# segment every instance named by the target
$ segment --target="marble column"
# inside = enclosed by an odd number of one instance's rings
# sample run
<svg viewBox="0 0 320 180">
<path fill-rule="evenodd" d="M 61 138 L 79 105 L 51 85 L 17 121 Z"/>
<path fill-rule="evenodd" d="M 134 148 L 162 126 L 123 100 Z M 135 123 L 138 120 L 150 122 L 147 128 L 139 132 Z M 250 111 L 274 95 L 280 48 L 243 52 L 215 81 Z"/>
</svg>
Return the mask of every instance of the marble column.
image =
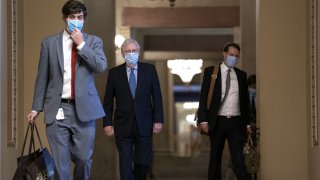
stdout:
<svg viewBox="0 0 320 180">
<path fill-rule="evenodd" d="M 115 31 L 115 0 L 102 1 L 98 0 L 86 0 L 83 2 L 87 5 L 88 15 L 86 21 L 85 27 L 88 33 L 99 36 L 103 40 L 104 46 L 104 51 L 107 57 L 108 69 L 109 69 L 115 66 L 115 47 L 114 43 Z M 117 158 L 118 158 L 117 150 L 116 149 L 114 139 L 106 136 L 103 131 L 102 120 L 97 120 L 96 125 L 96 134 L 92 168 L 91 171 L 91 179 L 97 180 L 108 179 L 119 179 L 118 162 Z M 95 76 L 96 86 L 99 92 L 101 99 L 103 99 L 107 77 L 107 70 L 105 73 L 99 74 Z"/>
<path fill-rule="evenodd" d="M 242 69 L 246 71 L 249 75 L 255 73 L 256 73 L 256 0 L 240 0 L 240 19 L 241 43 L 241 64 Z"/>
</svg>

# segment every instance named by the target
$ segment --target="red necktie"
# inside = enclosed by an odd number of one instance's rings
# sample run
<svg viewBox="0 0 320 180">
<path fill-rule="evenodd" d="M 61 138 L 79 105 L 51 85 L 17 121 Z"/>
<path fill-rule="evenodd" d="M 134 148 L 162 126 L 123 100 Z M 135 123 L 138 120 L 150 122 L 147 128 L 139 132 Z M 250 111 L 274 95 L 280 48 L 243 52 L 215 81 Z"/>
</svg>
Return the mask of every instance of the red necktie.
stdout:
<svg viewBox="0 0 320 180">
<path fill-rule="evenodd" d="M 75 97 L 75 68 L 76 64 L 77 54 L 76 44 L 73 43 L 71 57 L 71 98 L 74 99 Z"/>
</svg>

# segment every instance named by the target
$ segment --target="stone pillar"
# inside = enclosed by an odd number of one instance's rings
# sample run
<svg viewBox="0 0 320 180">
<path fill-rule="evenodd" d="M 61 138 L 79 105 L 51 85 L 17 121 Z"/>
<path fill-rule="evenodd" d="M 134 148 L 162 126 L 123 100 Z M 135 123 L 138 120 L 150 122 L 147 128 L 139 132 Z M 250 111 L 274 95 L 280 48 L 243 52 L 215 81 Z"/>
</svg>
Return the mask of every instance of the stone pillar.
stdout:
<svg viewBox="0 0 320 180">
<path fill-rule="evenodd" d="M 103 40 L 104 46 L 104 51 L 107 57 L 108 69 L 109 69 L 115 66 L 115 47 L 114 43 L 115 31 L 115 0 L 102 1 L 100 0 L 85 0 L 84 3 L 86 4 L 88 13 L 85 26 L 87 32 L 99 36 Z M 117 150 L 116 149 L 114 139 L 106 136 L 103 131 L 102 120 L 97 120 L 96 125 L 96 134 L 95 143 L 91 173 L 91 179 L 99 180 L 106 179 L 119 179 L 118 162 L 117 158 L 118 158 Z M 95 76 L 96 86 L 99 92 L 100 97 L 103 101 L 107 77 L 107 70 L 105 73 L 99 74 Z"/>
<path fill-rule="evenodd" d="M 241 59 L 242 69 L 246 71 L 249 75 L 255 73 L 256 73 L 256 0 L 240 0 L 240 17 L 241 39 Z"/>
<path fill-rule="evenodd" d="M 260 123 L 261 132 L 260 141 L 261 159 L 260 180 L 281 179 L 299 180 L 306 179 L 310 179 L 310 160 L 317 157 L 310 156 L 309 151 L 311 136 L 309 123 L 310 111 L 308 108 L 311 99 L 308 95 L 310 91 L 307 81 L 311 78 L 307 72 L 308 62 L 307 36 L 308 32 L 307 23 L 307 9 L 308 1 L 295 1 L 288 4 L 288 1 L 260 0 L 257 3 L 257 63 L 257 118 Z M 318 164 L 313 167 L 318 172 Z"/>
<path fill-rule="evenodd" d="M 168 83 L 170 83 L 170 77 L 168 77 L 168 74 L 167 61 L 156 61 L 155 65 L 157 70 L 161 87 L 163 101 L 164 121 L 164 125 L 163 130 L 160 135 L 156 134 L 155 134 L 153 139 L 154 141 L 154 151 L 157 152 L 169 152 L 170 150 L 170 142 L 167 140 L 170 140 L 170 130 L 172 123 L 171 121 L 170 123 L 171 117 L 170 119 L 168 115 L 171 109 L 173 102 L 171 92 L 172 94 L 173 90 L 169 91 L 168 92 L 168 88 L 172 89 L 172 85 Z"/>
</svg>

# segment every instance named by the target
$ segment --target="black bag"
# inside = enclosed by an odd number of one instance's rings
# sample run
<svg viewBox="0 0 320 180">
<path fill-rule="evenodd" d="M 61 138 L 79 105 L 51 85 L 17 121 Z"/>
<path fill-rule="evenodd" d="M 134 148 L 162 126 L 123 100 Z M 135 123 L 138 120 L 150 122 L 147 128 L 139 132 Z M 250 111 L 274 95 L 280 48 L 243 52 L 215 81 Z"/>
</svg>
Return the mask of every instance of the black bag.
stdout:
<svg viewBox="0 0 320 180">
<path fill-rule="evenodd" d="M 13 180 L 39 180 L 54 179 L 55 168 L 54 167 L 54 162 L 47 148 L 43 148 L 42 143 L 36 126 L 33 122 L 33 124 L 29 124 L 24 141 L 21 156 L 17 158 L 18 167 L 13 177 Z M 23 155 L 25 147 L 26 142 L 28 137 L 29 129 L 31 129 L 29 147 L 29 151 L 27 155 Z M 40 145 L 40 148 L 37 150 L 35 150 L 34 133 L 34 129 L 36 129 L 36 131 Z"/>
</svg>

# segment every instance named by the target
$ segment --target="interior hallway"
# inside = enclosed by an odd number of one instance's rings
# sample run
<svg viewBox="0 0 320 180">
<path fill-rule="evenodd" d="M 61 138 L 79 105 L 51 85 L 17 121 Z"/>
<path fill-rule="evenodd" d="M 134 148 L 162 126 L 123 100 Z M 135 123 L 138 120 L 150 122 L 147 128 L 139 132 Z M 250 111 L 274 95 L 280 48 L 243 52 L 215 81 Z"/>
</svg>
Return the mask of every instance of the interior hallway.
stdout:
<svg viewBox="0 0 320 180">
<path fill-rule="evenodd" d="M 188 58 L 202 58 L 206 60 L 204 66 L 209 66 L 220 61 L 221 43 L 230 39 L 240 43 L 242 48 L 240 67 L 250 74 L 257 73 L 258 120 L 261 131 L 260 147 L 261 155 L 261 167 L 258 176 L 260 180 L 320 180 L 320 173 L 317 169 L 320 163 L 318 126 L 319 122 L 319 90 L 318 85 L 320 78 L 318 58 L 319 46 L 319 30 L 315 28 L 318 23 L 319 0 L 294 1 L 286 0 L 176 0 L 175 8 L 170 9 L 168 0 L 84 0 L 89 10 L 84 31 L 102 37 L 109 68 L 120 63 L 118 51 L 113 42 L 116 33 L 135 38 L 143 43 L 144 59 L 156 65 L 160 78 L 164 100 L 166 117 L 165 130 L 154 138 L 154 172 L 158 180 L 203 180 L 206 176 L 208 149 L 208 141 L 203 137 L 200 156 L 179 157 L 176 147 L 179 143 L 175 134 L 174 103 L 173 84 L 182 85 L 181 81 L 167 70 L 166 60 L 177 57 Z M 41 40 L 46 36 L 62 29 L 61 7 L 64 1 L 29 0 L 25 1 L 9 0 L 0 0 L 0 54 L 1 58 L 0 65 L 0 112 L 1 116 L 0 131 L 0 179 L 10 180 L 16 168 L 16 158 L 20 153 L 24 134 L 27 126 L 25 116 L 30 110 L 31 103 Z M 97 130 L 91 180 L 119 180 L 116 151 L 113 139 L 107 138 L 102 131 L 101 121 L 97 121 Z M 104 90 L 107 73 L 96 76 L 96 82 L 102 96 Z M 45 137 L 42 113 L 38 120 L 39 132 Z M 192 83 L 199 83 L 202 75 L 196 75 Z M 152 14 L 158 15 L 156 20 L 150 21 Z M 161 17 L 168 17 L 162 22 Z M 183 17 L 189 18 L 182 22 Z"/>
</svg>

